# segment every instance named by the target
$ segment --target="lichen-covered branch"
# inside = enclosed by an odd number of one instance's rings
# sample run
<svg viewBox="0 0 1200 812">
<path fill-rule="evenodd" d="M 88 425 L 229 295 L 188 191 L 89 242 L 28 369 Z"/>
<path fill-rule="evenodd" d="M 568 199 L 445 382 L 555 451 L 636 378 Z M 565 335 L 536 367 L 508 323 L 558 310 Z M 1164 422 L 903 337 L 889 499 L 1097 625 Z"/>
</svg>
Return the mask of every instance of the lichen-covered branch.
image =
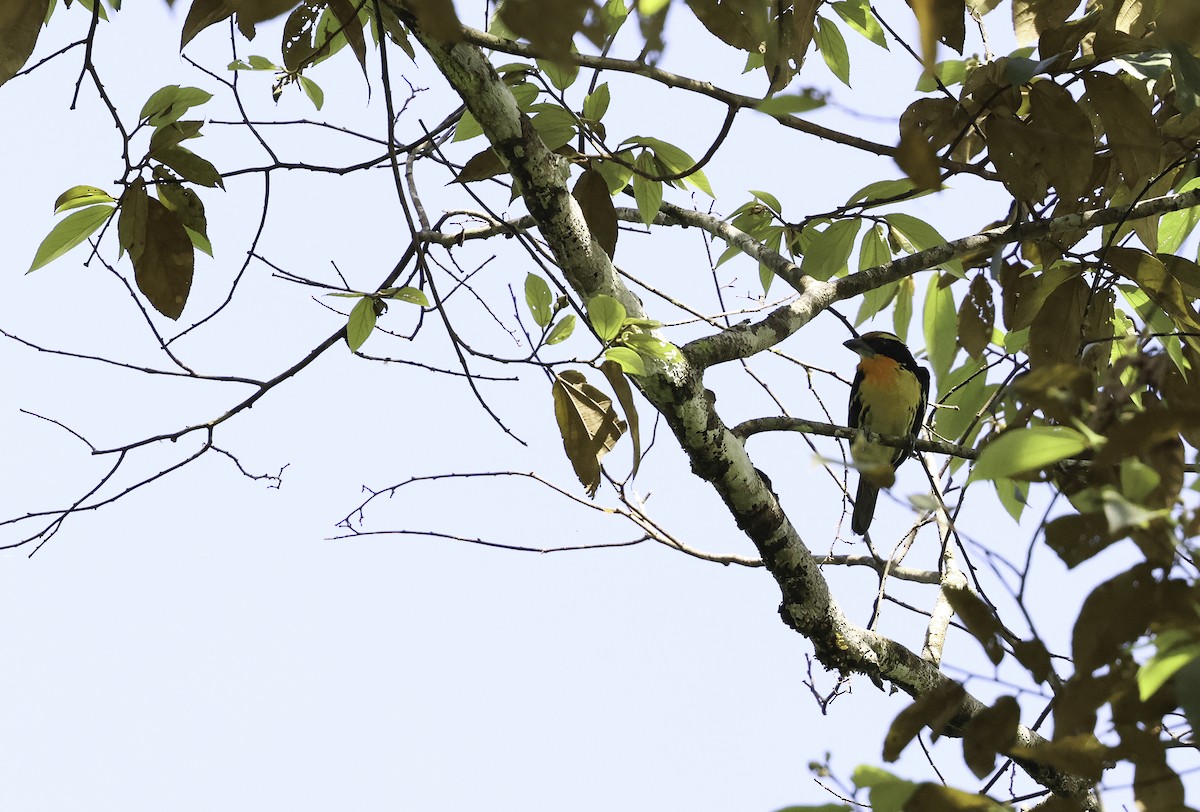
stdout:
<svg viewBox="0 0 1200 812">
<path fill-rule="evenodd" d="M 746 452 L 743 440 L 727 427 L 716 410 L 714 398 L 703 386 L 703 370 L 719 354 L 711 348 L 719 336 L 701 347 L 687 346 L 681 362 L 654 366 L 636 381 L 651 404 L 661 413 L 689 459 L 694 473 L 713 486 L 739 527 L 754 544 L 782 592 L 782 621 L 810 640 L 820 661 L 832 671 L 865 673 L 880 685 L 887 681 L 916 697 L 950 681 L 939 669 L 900 643 L 850 622 L 833 597 L 819 565 Z M 594 240 L 560 170 L 559 158 L 547 149 L 479 48 L 464 41 L 450 46 L 431 37 L 413 23 L 413 33 L 477 119 L 511 176 L 571 287 L 585 302 L 602 293 L 622 301 L 631 315 L 644 316 L 642 306 L 621 281 L 604 251 Z M 829 304 L 882 281 L 879 276 L 902 276 L 904 271 L 879 269 L 836 282 L 805 285 L 797 302 L 766 318 L 769 324 L 779 323 L 771 344 L 783 339 Z M 1023 763 L 1032 776 L 1055 792 L 1082 800 L 1089 794 L 1086 781 L 1043 766 Z M 962 701 L 949 729 L 955 733 L 984 706 L 968 693 Z M 1027 745 L 1039 740 L 1038 735 L 1023 727 L 1017 741 Z M 1002 237 L 983 236 L 984 242 Z"/>
</svg>

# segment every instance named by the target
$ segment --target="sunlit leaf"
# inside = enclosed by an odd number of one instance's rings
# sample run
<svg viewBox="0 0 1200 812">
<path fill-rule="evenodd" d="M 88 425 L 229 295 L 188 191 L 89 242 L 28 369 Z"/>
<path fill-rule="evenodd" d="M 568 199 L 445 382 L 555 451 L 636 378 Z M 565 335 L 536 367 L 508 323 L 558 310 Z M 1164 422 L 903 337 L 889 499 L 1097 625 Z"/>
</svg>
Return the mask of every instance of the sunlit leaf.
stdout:
<svg viewBox="0 0 1200 812">
<path fill-rule="evenodd" d="M 306 76 L 301 75 L 299 79 L 300 86 L 305 94 L 311 101 L 316 109 L 319 110 L 323 107 L 324 99 L 324 93 L 318 84 Z"/>
<path fill-rule="evenodd" d="M 1062 426 L 1036 426 L 1027 428 L 1017 428 L 1006 432 L 984 446 L 971 472 L 970 480 L 991 479 L 1036 471 L 1061 460 L 1078 454 L 1088 447 L 1086 438 L 1076 430 Z"/>
<path fill-rule="evenodd" d="M 923 309 L 923 329 L 927 352 L 935 377 L 939 381 L 949 370 L 957 353 L 958 334 L 957 325 L 957 318 L 951 286 L 942 284 L 944 280 L 942 274 L 934 274 L 929 281 Z"/>
<path fill-rule="evenodd" d="M 357 352 L 373 332 L 377 319 L 374 299 L 369 296 L 362 296 L 352 309 L 348 319 L 346 330 L 346 340 L 351 352 Z"/>
<path fill-rule="evenodd" d="M 634 195 L 638 210 L 644 224 L 650 225 L 660 209 L 663 197 L 663 185 L 661 181 L 651 180 L 644 176 L 656 177 L 658 173 L 652 155 L 647 151 L 642 151 L 635 162 L 638 172 L 634 174 L 632 179 Z"/>
<path fill-rule="evenodd" d="M 822 281 L 845 272 L 862 222 L 858 217 L 836 221 L 814 236 L 805 253 L 801 265 L 802 272 Z"/>
<path fill-rule="evenodd" d="M 621 369 L 626 373 L 640 376 L 646 374 L 645 364 L 641 356 L 635 351 L 626 347 L 611 347 L 605 351 L 605 358 L 620 365 Z"/>
<path fill-rule="evenodd" d="M 641 460 L 640 423 L 630 384 L 624 373 L 629 371 L 620 360 L 614 360 L 608 353 L 618 350 L 628 352 L 627 348 L 610 348 L 606 353 L 606 361 L 601 364 L 601 369 L 617 397 L 625 416 L 633 447 L 632 452 L 632 466 L 630 477 L 636 476 Z M 641 358 L 633 352 L 632 357 L 637 359 L 635 366 L 641 366 Z"/>
<path fill-rule="evenodd" d="M 608 342 L 615 338 L 619 334 L 627 314 L 625 307 L 617 300 L 610 296 L 600 294 L 589 300 L 587 304 L 588 319 L 601 341 Z"/>
<path fill-rule="evenodd" d="M 89 205 L 112 203 L 117 202 L 105 191 L 94 186 L 79 185 L 71 188 L 61 194 L 55 201 L 54 213 L 58 214 L 64 211 Z"/>
<path fill-rule="evenodd" d="M 111 217 L 116 209 L 110 205 L 95 205 L 72 213 L 55 225 L 39 246 L 27 273 L 38 269 L 60 257 L 84 241 Z"/>
<path fill-rule="evenodd" d="M 161 127 L 177 120 L 191 108 L 203 104 L 212 98 L 212 94 L 197 87 L 182 87 L 178 85 L 168 85 L 156 91 L 148 98 L 139 114 L 139 119 L 148 121 L 151 126 Z"/>
<path fill-rule="evenodd" d="M 1179 630 L 1167 630 L 1157 635 L 1155 642 L 1157 650 L 1153 656 L 1139 668 L 1137 679 L 1140 698 L 1144 701 L 1150 698 L 1172 677 L 1187 664 L 1200 658 L 1200 642 L 1192 635 Z"/>
<path fill-rule="evenodd" d="M 406 286 L 399 288 L 388 288 L 379 293 L 384 297 L 393 300 L 402 301 L 427 308 L 431 306 L 428 298 L 424 292 L 417 288 Z"/>
<path fill-rule="evenodd" d="M 545 342 L 548 345 L 553 345 L 561 342 L 569 338 L 575 328 L 576 318 L 574 314 L 567 314 L 555 324 L 547 336 Z"/>
<path fill-rule="evenodd" d="M 848 50 L 844 39 L 836 24 L 825 18 L 817 16 L 817 26 L 814 38 L 826 64 L 837 78 L 845 84 L 850 87 L 850 64 Z"/>
<path fill-rule="evenodd" d="M 536 274 L 528 273 L 524 284 L 525 299 L 536 324 L 543 328 L 549 324 L 553 315 L 551 307 L 553 302 L 553 297 L 546 281 Z"/>
</svg>

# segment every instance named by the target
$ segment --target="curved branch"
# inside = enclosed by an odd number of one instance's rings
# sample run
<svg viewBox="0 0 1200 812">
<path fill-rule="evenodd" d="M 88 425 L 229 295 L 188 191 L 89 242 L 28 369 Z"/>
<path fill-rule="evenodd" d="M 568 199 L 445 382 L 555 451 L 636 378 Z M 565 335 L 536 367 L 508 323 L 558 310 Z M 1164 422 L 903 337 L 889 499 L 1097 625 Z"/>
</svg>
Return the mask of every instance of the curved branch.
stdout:
<svg viewBox="0 0 1200 812">
<path fill-rule="evenodd" d="M 731 433 L 743 440 L 755 434 L 767 432 L 795 432 L 853 440 L 862 434 L 873 443 L 896 448 L 909 448 L 919 452 L 929 452 L 971 460 L 978 458 L 979 453 L 977 449 L 950 442 L 920 439 L 914 440 L 908 437 L 882 435 L 828 423 L 784 416 L 772 416 L 750 419 L 730 428 Z"/>
<path fill-rule="evenodd" d="M 590 69 L 613 71 L 641 76 L 671 88 L 686 90 L 719 101 L 734 110 L 744 108 L 755 108 L 762 99 L 726 90 L 709 83 L 672 73 L 640 61 L 573 53 L 569 57 L 578 66 Z M 895 158 L 898 148 L 843 133 L 791 115 L 778 114 L 770 116 L 784 126 L 819 138 L 880 156 Z M 464 41 L 489 50 L 532 59 L 546 58 L 544 53 L 529 45 L 500 38 L 482 31 L 464 26 L 462 32 Z M 938 164 L 949 172 L 970 174 L 989 179 L 996 179 L 995 174 L 977 166 L 938 157 Z"/>
<path fill-rule="evenodd" d="M 988 253 L 1001 246 L 1073 230 L 1089 230 L 1123 221 L 1151 217 L 1200 205 L 1200 188 L 1188 192 L 1146 200 L 1131 206 L 1098 209 L 993 229 L 958 239 L 828 282 L 820 282 L 810 276 L 800 276 L 798 288 L 788 273 L 797 267 L 783 258 L 773 259 L 785 271 L 775 271 L 796 288 L 800 295 L 797 300 L 776 310 L 758 322 L 740 325 L 694 341 L 682 348 L 695 363 L 708 366 L 748 357 L 771 347 L 795 333 L 831 304 L 858 296 L 868 291 L 972 253 Z M 715 224 L 706 224 L 704 215 L 690 218 L 704 230 L 715 229 Z M 759 247 L 759 256 L 770 256 L 770 249 Z"/>
<path fill-rule="evenodd" d="M 694 362 L 697 353 L 684 353 L 684 361 L 653 366 L 635 381 L 649 401 L 661 413 L 689 459 L 693 471 L 712 486 L 742 530 L 755 545 L 782 593 L 781 616 L 785 623 L 812 642 L 818 659 L 831 671 L 864 673 L 878 684 L 888 681 L 915 697 L 952 682 L 950 677 L 897 641 L 852 623 L 837 603 L 816 559 L 747 455 L 743 442 L 724 424 L 703 384 L 703 367 Z M 428 35 L 411 17 L 406 20 L 416 38 L 472 112 L 520 189 L 528 209 L 555 255 L 569 284 L 585 302 L 602 292 L 620 299 L 631 316 L 642 317 L 643 308 L 619 279 L 607 255 L 593 239 L 558 167 L 558 158 L 549 151 L 483 53 L 470 43 L 445 44 Z M 1021 765 L 1038 782 L 1091 808 L 1097 807 L 1086 780 L 1022 758 Z M 835 283 L 814 283 L 800 295 L 795 320 L 808 320 L 845 291 Z M 964 726 L 986 708 L 979 700 L 966 693 L 947 727 L 952 734 L 961 735 Z M 1016 736 L 1018 749 L 1042 742 L 1042 738 L 1023 725 Z"/>
</svg>

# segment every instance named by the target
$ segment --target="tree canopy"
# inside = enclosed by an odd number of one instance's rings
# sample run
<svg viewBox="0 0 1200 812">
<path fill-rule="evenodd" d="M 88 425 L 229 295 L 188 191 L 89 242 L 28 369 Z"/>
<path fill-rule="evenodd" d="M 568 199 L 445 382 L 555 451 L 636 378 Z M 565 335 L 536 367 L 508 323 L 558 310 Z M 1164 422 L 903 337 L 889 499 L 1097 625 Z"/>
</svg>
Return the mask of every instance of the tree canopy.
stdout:
<svg viewBox="0 0 1200 812">
<path fill-rule="evenodd" d="M 439 432 L 450 447 L 463 421 L 486 425 L 512 449 L 549 440 L 570 464 L 552 471 L 448 467 L 371 489 L 338 525 L 344 537 L 395 531 L 539 551 L 572 549 L 560 523 L 532 523 L 529 510 L 488 510 L 492 529 L 511 524 L 520 544 L 378 522 L 386 501 L 417 484 L 461 489 L 502 480 L 553 494 L 581 514 L 600 513 L 635 529 L 637 538 L 718 565 L 766 569 L 779 589 L 781 621 L 802 636 L 835 687 L 811 691 L 822 712 L 853 715 L 850 680 L 904 693 L 885 741 L 872 743 L 827 809 L 851 809 L 848 796 L 879 809 L 994 809 L 1033 800 L 1043 809 L 1099 809 L 1119 773 L 1143 809 L 1183 809 L 1200 707 L 1200 607 L 1194 551 L 1200 524 L 1195 475 L 1200 437 L 1200 271 L 1193 232 L 1200 217 L 1200 8 L 1157 0 L 921 0 L 881 7 L 862 0 L 524 0 L 456 5 L 444 0 L 192 0 L 169 33 L 184 59 L 138 102 L 100 67 L 108 29 L 122 26 L 121 2 L 3 1 L 0 9 L 0 88 L 40 82 L 62 90 L 61 67 L 73 70 L 72 105 L 94 98 L 84 139 L 113 179 L 77 176 L 66 187 L 21 190 L 22 200 L 54 212 L 30 257 L 9 258 L 40 278 L 76 264 L 105 271 L 96 317 L 139 330 L 127 356 L 5 328 L 2 335 L 29 351 L 170 381 L 174 395 L 108 446 L 65 416 L 32 414 L 84 443 L 105 468 L 46 506 L 6 516 L 7 548 L 38 551 L 73 519 L 167 482 L 200 459 L 228 456 L 244 476 L 278 485 L 280 476 L 249 469 L 223 435 L 324 358 L 388 365 L 405 397 L 447 397 L 441 426 L 358 426 L 351 434 L 365 456 L 386 432 Z M 838 344 L 869 324 L 904 338 L 933 373 L 932 409 L 921 438 L 874 437 L 918 452 L 888 504 L 864 541 L 844 529 L 855 467 L 890 487 L 896 471 L 867 472 L 843 409 L 852 363 Z M 922 736 L 961 738 L 962 781 L 883 769 Z M 693 476 L 727 525 L 677 534 L 655 511 Z M 279 233 L 333 270 L 281 263 L 271 241 Z M 1062 609 L 1049 572 L 1086 579 L 1079 608 Z M 369 98 L 372 129 L 338 119 L 339 103 L 358 92 Z M 899 607 L 919 613 L 924 631 L 915 637 L 884 618 Z M 845 589 L 840 572 L 872 572 L 873 591 Z M 970 678 L 990 675 L 1002 689 L 980 697 Z M 273 193 L 305 212 L 281 223 Z M 884 99 L 877 88 L 897 79 L 909 91 Z M 453 397 L 424 383 L 430 373 L 455 386 Z M 301 97 L 314 117 L 283 115 Z M 371 268 L 338 266 L 367 250 Z M 239 345 L 266 353 L 248 366 Z M 82 34 L 46 44 L 69 25 Z"/>
</svg>

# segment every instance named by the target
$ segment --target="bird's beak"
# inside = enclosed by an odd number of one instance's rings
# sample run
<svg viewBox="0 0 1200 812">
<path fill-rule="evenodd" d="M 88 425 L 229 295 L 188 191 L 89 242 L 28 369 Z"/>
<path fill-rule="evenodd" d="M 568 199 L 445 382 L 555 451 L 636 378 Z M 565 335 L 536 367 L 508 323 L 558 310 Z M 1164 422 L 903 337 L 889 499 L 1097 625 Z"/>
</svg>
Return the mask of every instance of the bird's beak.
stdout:
<svg viewBox="0 0 1200 812">
<path fill-rule="evenodd" d="M 857 337 L 844 342 L 845 347 L 853 351 L 862 357 L 867 358 L 872 357 L 876 354 L 862 338 Z"/>
</svg>

